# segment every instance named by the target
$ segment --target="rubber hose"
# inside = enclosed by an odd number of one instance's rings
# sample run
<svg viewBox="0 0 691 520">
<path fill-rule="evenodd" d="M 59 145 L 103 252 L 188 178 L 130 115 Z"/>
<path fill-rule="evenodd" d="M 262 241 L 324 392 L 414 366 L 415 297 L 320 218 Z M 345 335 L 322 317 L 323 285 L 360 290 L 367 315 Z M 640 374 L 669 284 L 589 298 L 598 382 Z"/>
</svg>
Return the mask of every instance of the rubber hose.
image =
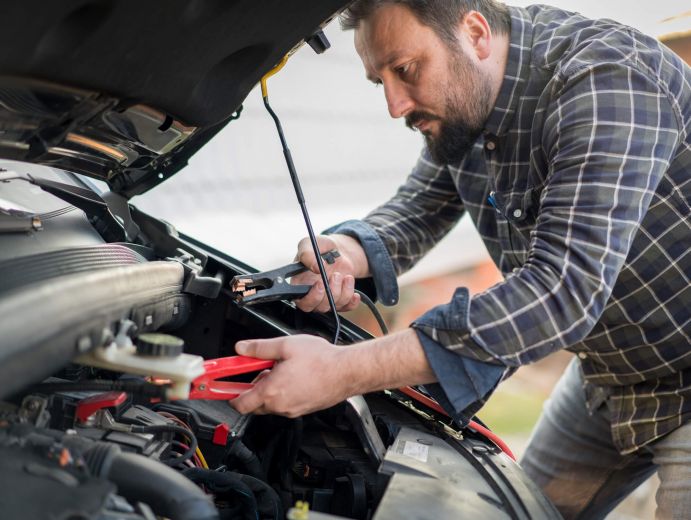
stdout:
<svg viewBox="0 0 691 520">
<path fill-rule="evenodd" d="M 239 474 L 239 478 L 244 483 L 252 490 L 257 498 L 258 505 L 260 512 L 268 514 L 273 514 L 275 519 L 279 520 L 284 518 L 283 505 L 278 493 L 267 483 L 250 475 Z"/>
<path fill-rule="evenodd" d="M 189 468 L 182 473 L 185 477 L 198 484 L 204 484 L 212 492 L 218 494 L 225 494 L 232 493 L 237 496 L 243 507 L 243 520 L 256 520 L 258 517 L 258 506 L 256 498 L 251 488 L 241 480 L 238 474 L 230 472 L 220 472 L 199 468 Z"/>
<path fill-rule="evenodd" d="M 240 440 L 235 439 L 229 451 L 229 456 L 234 457 L 241 461 L 245 468 L 248 474 L 258 479 L 263 479 L 266 475 L 264 474 L 262 466 L 256 454 L 252 451 Z"/>
<path fill-rule="evenodd" d="M 218 520 L 220 515 L 209 497 L 191 481 L 171 468 L 160 463 L 136 454 L 126 453 L 120 453 L 115 456 L 109 466 L 107 472 L 103 476 L 117 485 L 119 494 L 133 502 L 143 502 L 149 505 L 156 514 L 174 520 Z"/>
</svg>

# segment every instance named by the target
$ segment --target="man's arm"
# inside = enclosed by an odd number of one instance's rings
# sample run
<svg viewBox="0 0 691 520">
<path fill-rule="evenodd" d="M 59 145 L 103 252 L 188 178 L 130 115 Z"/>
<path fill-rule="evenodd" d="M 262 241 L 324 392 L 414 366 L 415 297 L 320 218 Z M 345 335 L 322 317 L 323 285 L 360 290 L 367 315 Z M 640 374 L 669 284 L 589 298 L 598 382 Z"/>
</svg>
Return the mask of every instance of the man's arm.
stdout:
<svg viewBox="0 0 691 520">
<path fill-rule="evenodd" d="M 413 384 L 423 384 L 432 382 L 436 379 L 427 361 L 415 332 L 409 329 L 400 332 L 347 347 L 337 347 L 316 336 L 293 336 L 262 340 L 241 341 L 236 344 L 236 350 L 239 354 L 279 361 L 271 371 L 258 379 L 254 388 L 230 402 L 241 413 L 276 413 L 291 417 L 295 417 L 334 405 L 353 395 Z"/>
</svg>

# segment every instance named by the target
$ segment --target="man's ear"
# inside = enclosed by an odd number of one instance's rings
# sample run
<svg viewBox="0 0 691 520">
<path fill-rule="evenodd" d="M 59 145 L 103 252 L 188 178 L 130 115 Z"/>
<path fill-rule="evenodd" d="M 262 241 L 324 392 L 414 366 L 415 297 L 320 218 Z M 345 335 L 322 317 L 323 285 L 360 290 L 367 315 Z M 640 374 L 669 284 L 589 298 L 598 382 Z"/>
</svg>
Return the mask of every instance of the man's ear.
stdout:
<svg viewBox="0 0 691 520">
<path fill-rule="evenodd" d="M 469 46 L 469 50 L 475 53 L 475 54 L 480 61 L 488 58 L 491 53 L 492 32 L 487 21 L 483 15 L 477 11 L 470 11 L 459 23 L 459 33 L 465 39 L 465 43 Z"/>
</svg>

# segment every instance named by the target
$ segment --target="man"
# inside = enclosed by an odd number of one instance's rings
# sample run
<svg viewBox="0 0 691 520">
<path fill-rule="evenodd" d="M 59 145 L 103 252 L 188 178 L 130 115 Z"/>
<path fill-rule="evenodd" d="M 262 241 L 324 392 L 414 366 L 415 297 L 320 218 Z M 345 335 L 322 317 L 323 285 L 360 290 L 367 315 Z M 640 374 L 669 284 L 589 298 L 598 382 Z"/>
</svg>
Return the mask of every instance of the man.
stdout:
<svg viewBox="0 0 691 520">
<path fill-rule="evenodd" d="M 338 308 L 348 311 L 360 301 L 353 291 L 355 279 L 372 277 L 380 300 L 388 305 L 397 302 L 396 275 L 408 269 L 468 211 L 506 280 L 471 298 L 462 287 L 449 302 L 425 313 L 407 330 L 346 348 L 332 347 L 320 338 L 305 336 L 241 342 L 235 348 L 243 354 L 282 361 L 233 404 L 242 412 L 300 415 L 330 406 L 353 394 L 423 383 L 459 421 L 478 410 L 500 380 L 517 368 L 563 348 L 578 354 L 551 396 L 521 464 L 567 518 L 600 518 L 654 471 L 659 473 L 658 516 L 679 519 L 691 512 L 691 270 L 689 204 L 691 197 L 691 71 L 678 57 L 649 37 L 610 21 L 595 21 L 545 6 L 509 8 L 491 0 L 361 0 L 354 3 L 342 18 L 345 28 L 355 30 L 355 44 L 369 79 L 383 87 L 390 114 L 423 134 L 426 143 L 417 165 L 395 197 L 362 220 L 341 223 L 319 239 L 321 250 L 338 248 L 342 255 L 330 269 L 330 285 Z M 310 272 L 314 288 L 299 304 L 303 310 L 327 311 L 323 287 Z M 299 245 L 298 258 L 316 271 L 314 256 L 305 240 Z"/>
</svg>

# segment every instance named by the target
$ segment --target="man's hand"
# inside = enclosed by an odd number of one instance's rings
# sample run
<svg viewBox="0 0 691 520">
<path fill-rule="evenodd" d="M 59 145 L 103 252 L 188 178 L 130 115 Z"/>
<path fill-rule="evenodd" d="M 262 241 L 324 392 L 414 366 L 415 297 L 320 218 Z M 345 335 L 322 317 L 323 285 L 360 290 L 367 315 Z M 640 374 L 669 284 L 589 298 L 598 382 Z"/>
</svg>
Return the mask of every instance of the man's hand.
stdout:
<svg viewBox="0 0 691 520">
<path fill-rule="evenodd" d="M 366 256 L 359 242 L 354 238 L 344 235 L 317 236 L 318 245 L 321 253 L 335 249 L 339 250 L 340 255 L 332 265 L 324 263 L 328 276 L 329 284 L 337 309 L 344 312 L 354 309 L 360 302 L 360 296 L 354 292 L 355 278 L 366 277 L 369 271 Z M 309 238 L 304 238 L 299 243 L 296 259 L 308 267 L 310 271 L 294 276 L 290 283 L 313 285 L 309 293 L 302 298 L 296 301 L 297 307 L 306 312 L 329 312 L 329 305 L 319 271 L 318 265 Z"/>
<path fill-rule="evenodd" d="M 343 377 L 344 369 L 339 358 L 344 349 L 332 345 L 322 338 L 306 335 L 300 335 L 264 340 L 252 340 L 238 342 L 235 347 L 238 354 L 265 359 L 277 360 L 275 366 L 270 370 L 264 371 L 255 379 L 253 388 L 230 402 L 242 414 L 252 413 L 259 414 L 273 413 L 290 417 L 295 417 L 332 406 L 345 399 L 349 396 L 347 377 Z"/>
<path fill-rule="evenodd" d="M 238 354 L 265 359 L 277 360 L 274 368 L 261 373 L 255 380 L 255 386 L 229 402 L 239 413 L 274 414 L 295 417 L 332 406 L 353 395 L 414 384 L 427 384 L 436 380 L 415 332 L 411 328 L 406 330 L 346 347 L 337 347 L 318 337 L 303 335 L 257 340 L 239 341 L 234 348 Z"/>
</svg>

